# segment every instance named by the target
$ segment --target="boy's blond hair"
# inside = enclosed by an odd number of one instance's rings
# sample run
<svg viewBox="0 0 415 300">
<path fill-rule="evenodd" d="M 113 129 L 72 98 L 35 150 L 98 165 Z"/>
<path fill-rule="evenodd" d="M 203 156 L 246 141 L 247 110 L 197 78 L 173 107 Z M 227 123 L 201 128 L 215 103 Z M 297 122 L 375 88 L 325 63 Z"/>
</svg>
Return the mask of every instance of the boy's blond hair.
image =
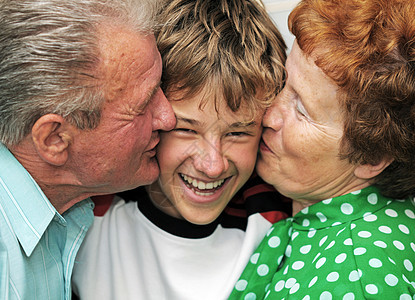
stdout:
<svg viewBox="0 0 415 300">
<path fill-rule="evenodd" d="M 163 59 L 163 71 L 162 86 L 167 95 L 172 92 L 181 91 L 183 98 L 193 96 L 204 90 L 215 96 L 216 100 L 224 98 L 230 109 L 235 112 L 239 109 L 242 103 L 246 103 L 246 107 L 252 112 L 267 107 L 283 87 L 284 71 L 284 65 L 286 58 L 286 47 L 282 37 L 260 1 L 253 0 L 174 0 L 167 2 L 161 13 L 159 20 L 162 26 L 157 35 L 158 46 Z"/>
</svg>

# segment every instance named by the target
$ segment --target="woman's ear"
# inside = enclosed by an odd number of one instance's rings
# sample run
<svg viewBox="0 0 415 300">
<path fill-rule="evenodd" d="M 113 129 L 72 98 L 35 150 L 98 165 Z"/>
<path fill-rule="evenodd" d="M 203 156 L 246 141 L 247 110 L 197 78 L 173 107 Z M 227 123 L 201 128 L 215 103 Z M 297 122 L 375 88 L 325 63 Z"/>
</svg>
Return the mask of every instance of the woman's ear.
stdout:
<svg viewBox="0 0 415 300">
<path fill-rule="evenodd" d="M 354 171 L 354 175 L 359 178 L 368 180 L 373 178 L 377 176 L 378 175 L 393 162 L 393 159 L 384 159 L 375 165 L 370 164 L 366 164 L 358 165 Z"/>
<path fill-rule="evenodd" d="M 70 129 L 72 127 L 62 116 L 54 114 L 48 114 L 41 117 L 37 120 L 32 128 L 32 139 L 36 150 L 41 158 L 46 162 L 52 165 L 59 166 L 65 164 L 68 158 L 68 148 L 73 137 L 72 137 Z"/>
</svg>

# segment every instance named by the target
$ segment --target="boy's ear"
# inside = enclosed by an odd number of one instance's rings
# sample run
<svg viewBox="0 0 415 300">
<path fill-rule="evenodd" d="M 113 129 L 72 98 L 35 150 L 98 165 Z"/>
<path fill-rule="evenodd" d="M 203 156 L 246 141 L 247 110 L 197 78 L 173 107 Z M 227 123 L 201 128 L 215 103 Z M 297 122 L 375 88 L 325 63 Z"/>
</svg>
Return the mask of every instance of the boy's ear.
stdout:
<svg viewBox="0 0 415 300">
<path fill-rule="evenodd" d="M 354 171 L 355 176 L 362 179 L 366 179 L 368 180 L 373 178 L 377 176 L 378 175 L 393 162 L 393 159 L 384 159 L 375 165 L 367 164 L 358 165 Z"/>
<path fill-rule="evenodd" d="M 41 117 L 37 120 L 32 128 L 32 139 L 35 147 L 40 157 L 46 162 L 52 165 L 61 166 L 66 163 L 68 156 L 68 148 L 73 137 L 70 130 L 71 126 L 62 116 L 54 114 L 48 114 Z"/>
</svg>

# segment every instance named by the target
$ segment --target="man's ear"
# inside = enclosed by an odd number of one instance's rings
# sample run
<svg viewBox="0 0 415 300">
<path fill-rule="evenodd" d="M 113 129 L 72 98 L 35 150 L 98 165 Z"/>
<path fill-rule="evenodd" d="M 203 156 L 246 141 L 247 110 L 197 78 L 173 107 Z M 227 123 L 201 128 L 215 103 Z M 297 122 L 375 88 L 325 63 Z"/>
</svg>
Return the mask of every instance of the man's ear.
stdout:
<svg viewBox="0 0 415 300">
<path fill-rule="evenodd" d="M 355 176 L 362 179 L 366 179 L 368 180 L 373 178 L 377 176 L 378 175 L 393 162 L 393 159 L 384 159 L 375 165 L 369 164 L 364 164 L 358 165 L 354 171 Z"/>
<path fill-rule="evenodd" d="M 68 156 L 68 148 L 73 137 L 70 130 L 71 126 L 62 116 L 54 114 L 48 114 L 41 117 L 37 120 L 32 128 L 32 139 L 35 147 L 40 157 L 48 163 L 56 166 L 60 166 L 66 163 Z"/>
</svg>

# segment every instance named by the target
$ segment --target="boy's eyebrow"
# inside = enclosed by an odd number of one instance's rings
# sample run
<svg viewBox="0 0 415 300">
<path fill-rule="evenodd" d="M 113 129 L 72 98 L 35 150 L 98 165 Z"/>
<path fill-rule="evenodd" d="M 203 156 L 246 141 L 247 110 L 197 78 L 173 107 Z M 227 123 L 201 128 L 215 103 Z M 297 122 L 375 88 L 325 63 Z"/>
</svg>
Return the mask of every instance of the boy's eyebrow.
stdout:
<svg viewBox="0 0 415 300">
<path fill-rule="evenodd" d="M 201 125 L 201 122 L 195 119 L 191 119 L 184 117 L 180 116 L 176 114 L 176 118 L 177 122 L 179 121 L 187 123 L 191 125 Z"/>
<path fill-rule="evenodd" d="M 241 128 L 252 127 L 256 125 L 258 123 L 254 121 L 249 121 L 251 122 L 237 122 L 229 124 L 228 128 Z M 200 121 L 195 119 L 192 119 L 180 116 L 181 115 L 176 115 L 176 119 L 179 123 L 179 121 L 187 123 L 191 125 L 199 126 L 203 125 L 203 122 Z"/>
<path fill-rule="evenodd" d="M 230 124 L 230 126 L 228 127 L 234 128 L 251 127 L 256 125 L 258 123 L 254 121 L 249 121 L 251 122 L 237 122 Z"/>
</svg>

